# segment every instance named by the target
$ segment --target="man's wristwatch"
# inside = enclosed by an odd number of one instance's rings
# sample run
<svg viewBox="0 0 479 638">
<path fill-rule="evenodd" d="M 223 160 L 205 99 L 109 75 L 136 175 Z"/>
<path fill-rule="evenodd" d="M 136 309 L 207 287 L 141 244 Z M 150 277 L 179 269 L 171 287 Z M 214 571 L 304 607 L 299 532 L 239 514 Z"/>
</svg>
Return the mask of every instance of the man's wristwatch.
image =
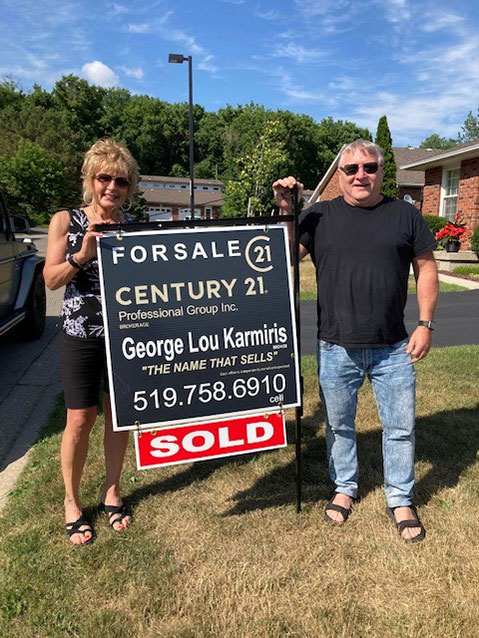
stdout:
<svg viewBox="0 0 479 638">
<path fill-rule="evenodd" d="M 72 255 L 67 259 L 68 263 L 74 267 L 74 268 L 79 270 L 83 268 L 82 267 L 74 258 L 74 255 Z"/>
<path fill-rule="evenodd" d="M 419 320 L 418 322 L 418 326 L 422 326 L 426 327 L 430 330 L 434 330 L 435 328 L 435 322 L 431 320 L 425 321 L 427 320 Z"/>
</svg>

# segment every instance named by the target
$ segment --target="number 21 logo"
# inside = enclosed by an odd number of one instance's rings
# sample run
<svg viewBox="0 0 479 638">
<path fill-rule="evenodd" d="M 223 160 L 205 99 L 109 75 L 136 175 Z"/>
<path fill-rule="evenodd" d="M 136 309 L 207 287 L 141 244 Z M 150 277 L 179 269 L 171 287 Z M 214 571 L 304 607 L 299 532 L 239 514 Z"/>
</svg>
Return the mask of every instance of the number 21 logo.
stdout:
<svg viewBox="0 0 479 638">
<path fill-rule="evenodd" d="M 273 268 L 271 254 L 270 237 L 262 234 L 251 239 L 246 246 L 245 253 L 245 257 L 246 261 L 251 268 L 259 272 L 267 272 Z"/>
</svg>

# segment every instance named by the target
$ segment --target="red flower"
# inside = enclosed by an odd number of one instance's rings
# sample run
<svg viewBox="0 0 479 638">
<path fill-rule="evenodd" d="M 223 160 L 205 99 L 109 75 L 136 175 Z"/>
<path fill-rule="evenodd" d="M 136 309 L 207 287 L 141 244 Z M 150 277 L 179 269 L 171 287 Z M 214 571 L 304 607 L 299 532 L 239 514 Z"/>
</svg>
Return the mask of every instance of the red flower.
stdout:
<svg viewBox="0 0 479 638">
<path fill-rule="evenodd" d="M 450 222 L 437 232 L 435 236 L 436 239 L 444 243 L 448 241 L 463 241 L 469 236 L 469 232 L 466 231 L 465 224 L 462 220 L 459 215 L 455 215 L 455 222 Z"/>
</svg>

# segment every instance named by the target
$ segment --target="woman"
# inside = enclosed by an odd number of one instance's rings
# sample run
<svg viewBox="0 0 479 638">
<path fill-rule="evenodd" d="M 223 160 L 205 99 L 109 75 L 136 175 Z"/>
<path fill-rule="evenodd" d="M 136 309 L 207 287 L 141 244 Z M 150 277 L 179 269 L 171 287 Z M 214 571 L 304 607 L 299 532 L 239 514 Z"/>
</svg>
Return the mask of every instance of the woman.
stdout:
<svg viewBox="0 0 479 638">
<path fill-rule="evenodd" d="M 90 432 L 96 419 L 101 375 L 104 379 L 103 411 L 105 419 L 104 445 L 106 472 L 106 484 L 99 503 L 107 515 L 111 528 L 117 532 L 129 527 L 130 518 L 120 496 L 119 481 L 129 432 L 113 432 L 106 368 L 104 336 L 97 257 L 95 224 L 125 222 L 124 206 L 134 190 L 138 179 L 136 162 L 126 147 L 110 139 L 100 139 L 86 152 L 82 168 L 83 192 L 83 208 L 59 211 L 53 217 L 50 224 L 44 276 L 47 285 L 52 291 L 66 285 L 62 311 L 63 327 L 61 346 L 61 368 L 67 412 L 67 419 L 61 446 L 61 463 L 65 489 L 65 515 L 67 536 L 73 545 L 91 544 L 95 537 L 93 528 L 83 515 L 79 497 L 79 486 L 87 454 Z"/>
</svg>

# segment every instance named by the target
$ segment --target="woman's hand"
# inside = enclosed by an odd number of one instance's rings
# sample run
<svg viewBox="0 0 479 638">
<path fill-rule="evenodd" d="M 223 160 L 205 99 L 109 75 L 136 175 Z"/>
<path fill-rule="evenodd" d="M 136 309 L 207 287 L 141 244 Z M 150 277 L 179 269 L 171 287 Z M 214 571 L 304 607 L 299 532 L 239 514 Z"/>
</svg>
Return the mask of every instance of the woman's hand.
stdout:
<svg viewBox="0 0 479 638">
<path fill-rule="evenodd" d="M 70 216 L 69 211 L 65 210 L 56 213 L 52 218 L 49 229 L 45 264 L 43 273 L 47 287 L 53 291 L 69 283 L 79 271 L 65 259 L 70 220 Z M 102 235 L 91 226 L 89 226 L 84 236 L 81 248 L 73 257 L 78 265 L 82 266 L 92 259 L 96 257 L 97 253 L 96 242 L 96 238 Z"/>
<path fill-rule="evenodd" d="M 93 229 L 96 227 L 93 224 L 87 227 L 83 240 L 81 248 L 74 256 L 75 261 L 77 262 L 79 266 L 84 266 L 89 261 L 97 256 L 97 247 L 96 238 L 101 236 L 103 234 Z"/>
</svg>

